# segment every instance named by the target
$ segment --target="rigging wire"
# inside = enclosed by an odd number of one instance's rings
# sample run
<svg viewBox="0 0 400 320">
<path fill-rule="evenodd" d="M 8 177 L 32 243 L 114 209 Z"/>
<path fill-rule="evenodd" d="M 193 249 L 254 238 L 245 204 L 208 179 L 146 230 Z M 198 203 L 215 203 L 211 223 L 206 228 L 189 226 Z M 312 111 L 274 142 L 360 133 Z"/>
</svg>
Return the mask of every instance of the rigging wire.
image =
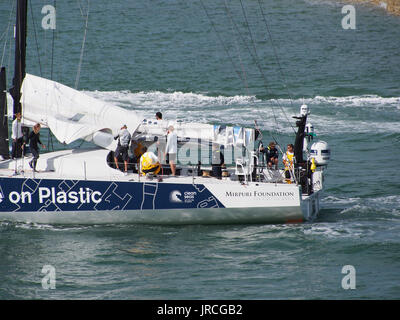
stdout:
<svg viewBox="0 0 400 320">
<path fill-rule="evenodd" d="M 235 42 L 235 46 L 238 54 L 239 59 L 242 72 L 243 76 L 243 82 L 248 96 L 250 96 L 250 94 L 247 79 L 246 74 L 241 56 L 239 47 L 236 35 L 234 38 Z M 235 34 L 234 28 L 232 22 L 231 25 L 232 33 Z M 227 0 L 225 0 L 224 5 L 225 5 L 225 9 L 227 12 Z"/>
<path fill-rule="evenodd" d="M 43 76 L 41 63 L 40 56 L 39 47 L 38 42 L 36 29 L 36 25 L 33 12 L 32 1 L 30 1 L 30 8 L 32 21 L 34 33 L 34 36 L 36 45 L 38 61 L 41 78 Z"/>
<path fill-rule="evenodd" d="M 283 82 L 283 84 L 285 88 L 286 89 L 290 99 L 289 99 L 292 106 L 293 106 L 293 101 L 292 103 L 293 98 L 291 93 L 287 85 L 286 77 L 285 77 L 277 52 L 274 42 L 272 38 L 272 34 L 269 27 L 267 20 L 265 16 L 266 16 L 263 10 L 260 0 L 258 0 L 258 2 L 263 19 L 264 22 L 268 33 L 269 37 L 274 53 Z"/>
<path fill-rule="evenodd" d="M 78 1 L 78 5 L 80 10 L 81 15 L 84 19 L 83 9 L 81 5 L 80 0 L 76 0 Z"/>
<path fill-rule="evenodd" d="M 0 41 L 2 41 L 3 37 L 5 37 L 8 32 L 8 28 L 7 31 L 6 29 L 0 37 Z"/>
<path fill-rule="evenodd" d="M 240 73 L 238 72 L 235 64 L 228 50 L 217 29 L 202 0 L 200 0 L 200 1 L 207 16 L 210 22 L 210 23 L 213 27 L 218 39 L 225 50 L 237 74 L 244 84 L 244 85 L 248 92 L 248 90 L 247 79 L 242 77 Z M 252 56 L 252 53 L 248 46 L 246 41 L 244 40 L 238 27 L 233 18 L 227 5 L 226 1 L 224 3 L 223 2 L 226 13 L 230 20 L 232 29 L 236 29 L 236 35 L 234 39 L 236 40 L 237 35 L 239 36 L 241 41 L 242 41 L 249 52 Z M 275 119 L 275 123 L 277 123 L 276 118 L 276 116 L 274 111 L 274 107 L 272 107 L 273 113 Z M 253 55 L 253 59 L 255 62 L 255 59 Z M 240 58 L 240 54 L 238 49 L 239 56 Z M 245 73 L 243 70 L 243 74 L 245 75 Z M 241 65 L 242 67 L 243 69 L 243 65 Z"/>
<path fill-rule="evenodd" d="M 87 9 L 85 27 L 84 36 L 81 49 L 79 65 L 78 66 L 77 74 L 75 82 L 75 89 L 78 89 L 79 80 L 80 76 L 81 69 L 83 58 L 84 49 L 86 40 L 88 26 L 89 10 L 90 1 L 88 0 L 87 3 Z M 82 10 L 81 8 L 81 12 L 82 14 Z"/>
<path fill-rule="evenodd" d="M 242 0 L 240 2 L 247 29 L 251 40 L 253 51 L 249 48 L 246 41 L 243 37 L 229 10 L 226 1 L 224 2 L 225 10 L 231 21 L 232 26 L 236 29 L 237 34 L 247 49 L 258 69 L 264 81 L 265 88 L 269 94 L 270 93 L 267 78 L 260 64 L 260 60 L 252 33 L 248 21 L 245 8 L 244 8 Z M 290 99 L 291 106 L 293 107 L 292 96 L 287 86 L 287 84 L 279 58 L 274 44 L 269 26 L 267 22 L 266 16 L 262 8 L 259 0 L 258 1 L 263 21 L 267 28 L 268 34 L 279 69 L 280 74 L 282 78 L 284 87 L 286 90 Z M 239 50 L 238 52 L 244 78 L 241 75 L 238 71 L 232 57 L 229 53 L 224 42 L 221 38 L 202 0 L 200 0 L 202 6 L 217 36 L 235 69 L 235 70 L 239 77 L 244 83 L 247 90 L 248 90 L 247 79 L 246 80 Z M 296 135 L 296 132 L 283 107 L 277 99 L 277 104 L 285 117 L 287 122 Z M 275 122 L 275 127 L 274 131 L 278 132 L 277 125 L 278 121 L 275 112 L 274 106 L 272 106 L 272 110 Z M 273 133 L 270 134 L 277 145 L 280 145 Z"/>
<path fill-rule="evenodd" d="M 11 72 L 12 56 L 12 45 L 13 33 L 10 33 L 9 50 L 8 57 L 8 61 L 7 65 L 8 65 L 7 75 L 7 79 L 11 79 Z"/>
<path fill-rule="evenodd" d="M 14 1 L 11 1 L 11 10 L 10 15 L 8 20 L 8 24 L 6 29 L 1 37 L 0 42 L 4 36 L 4 44 L 2 56 L 0 64 L 0 68 L 1 66 L 2 68 L 5 55 L 8 39 L 11 22 L 11 18 L 14 10 Z M 8 121 L 8 111 L 6 107 L 4 110 L 4 114 L 3 114 L 0 116 L 4 119 L 2 120 Z M 7 72 L 9 72 L 9 68 L 7 69 L 6 70 L 6 75 L 7 77 Z M 12 40 L 10 38 L 10 47 L 11 49 L 11 44 Z M 10 59 L 11 55 L 11 51 L 10 49 L 9 57 Z M 8 66 L 10 66 L 10 60 L 9 58 L 9 63 Z"/>
<path fill-rule="evenodd" d="M 261 75 L 264 81 L 265 87 L 270 94 L 267 79 L 260 65 L 256 47 L 255 48 L 255 43 L 250 29 L 245 11 L 243 5 L 242 1 L 241 1 L 242 10 L 244 17 L 246 21 L 246 25 L 252 41 L 252 45 L 254 50 L 254 54 L 249 47 L 246 41 L 243 37 L 225 2 L 224 4 L 226 12 L 230 19 L 232 24 L 235 28 L 238 35 L 250 54 L 258 68 Z M 295 131 L 288 118 L 282 106 L 277 102 L 281 110 L 293 131 Z M 214 26 L 214 24 L 202 0 L 201 3 L 211 24 Z M 214 29 L 217 34 L 218 38 L 226 51 L 227 51 L 226 46 L 222 40 L 215 26 Z M 275 131 L 278 131 L 276 125 L 277 127 L 277 119 L 275 111 L 273 105 L 272 109 L 275 122 Z M 239 74 L 231 56 L 229 55 L 230 60 L 234 66 L 237 73 Z M 243 82 L 245 80 L 240 76 Z"/>
<path fill-rule="evenodd" d="M 1 37 L 1 38 L 5 37 L 5 39 L 2 56 L 0 66 L 3 66 L 4 56 L 5 58 L 5 52 L 8 40 L 8 36 L 11 23 L 11 19 L 14 12 L 14 1 L 11 1 L 11 9 L 9 18 L 8 25 L 6 30 Z M 11 43 L 10 41 L 10 45 L 11 47 Z"/>
<path fill-rule="evenodd" d="M 50 79 L 53 80 L 54 61 L 54 57 L 55 37 L 56 29 L 53 29 L 52 32 L 52 47 L 51 64 L 51 68 Z M 51 130 L 49 128 L 48 133 L 48 138 L 49 146 L 51 143 L 52 151 L 54 151 L 54 147 L 53 142 Z M 55 12 L 57 8 L 57 5 L 56 0 L 54 0 L 54 3 L 53 1 Z"/>
<path fill-rule="evenodd" d="M 54 52 L 55 36 L 55 29 L 53 29 L 52 34 L 52 48 L 51 65 L 51 70 L 50 79 L 53 80 L 53 74 L 54 58 Z M 54 0 L 54 7 L 56 11 L 56 0 Z"/>
<path fill-rule="evenodd" d="M 239 28 L 227 6 L 225 6 L 226 12 L 229 17 L 232 24 L 235 28 L 236 32 L 240 38 L 249 53 L 253 59 L 254 62 L 256 63 L 265 83 L 264 82 L 265 86 L 268 92 L 268 87 L 265 75 L 263 73 L 262 69 L 259 64 L 256 57 L 255 57 L 253 53 L 250 49 L 245 39 L 242 35 Z M 275 106 L 272 106 L 272 111 L 274 119 L 275 129 L 275 131 L 279 131 L 277 129 L 277 123 L 278 123 L 275 111 Z"/>
<path fill-rule="evenodd" d="M 264 73 L 259 62 L 259 57 L 256 48 L 255 44 L 250 27 L 248 21 L 246 13 L 242 0 L 240 0 L 240 2 L 242 9 L 243 15 L 245 19 L 246 24 L 251 40 L 255 55 L 255 61 L 263 78 L 264 78 L 265 86 L 268 92 L 268 84 Z M 294 132 L 295 132 L 295 130 L 287 116 L 287 115 L 282 106 L 277 100 L 278 105 L 281 110 L 283 113 L 287 121 Z M 273 47 L 273 43 L 271 43 L 272 45 Z"/>
<path fill-rule="evenodd" d="M 235 71 L 241 80 L 244 81 L 244 80 L 238 69 L 235 64 L 233 59 L 228 50 L 217 29 L 203 2 L 203 0 L 200 0 L 200 2 L 210 22 L 210 23 L 214 30 L 216 34 L 218 39 L 222 45 L 225 51 L 233 66 Z"/>
<path fill-rule="evenodd" d="M 240 78 L 242 80 L 249 95 L 248 85 L 247 83 L 246 74 L 244 70 L 242 61 L 236 38 L 238 34 L 239 36 L 249 52 L 252 56 L 255 62 L 257 62 L 248 46 L 246 41 L 242 37 L 241 33 L 230 12 L 227 5 L 226 0 L 225 0 L 224 5 L 227 16 L 230 18 L 232 30 L 235 35 L 234 39 L 241 64 L 243 74 L 244 78 L 241 77 L 228 51 L 224 42 L 221 38 L 206 8 L 201 0 L 200 0 L 202 5 L 211 24 L 213 26 L 219 40 L 227 53 L 228 57 L 230 58 L 231 62 Z M 262 138 L 262 133 L 257 124 L 256 119 L 255 121 L 256 129 L 259 133 Z M 275 120 L 275 125 L 277 125 L 277 121 L 274 109 L 272 106 L 273 113 Z M 267 78 L 264 77 L 265 83 Z M 236 34 L 233 29 L 235 28 Z M 260 70 L 262 74 L 262 69 L 260 69 Z M 266 87 L 268 89 L 267 84 Z"/>
</svg>

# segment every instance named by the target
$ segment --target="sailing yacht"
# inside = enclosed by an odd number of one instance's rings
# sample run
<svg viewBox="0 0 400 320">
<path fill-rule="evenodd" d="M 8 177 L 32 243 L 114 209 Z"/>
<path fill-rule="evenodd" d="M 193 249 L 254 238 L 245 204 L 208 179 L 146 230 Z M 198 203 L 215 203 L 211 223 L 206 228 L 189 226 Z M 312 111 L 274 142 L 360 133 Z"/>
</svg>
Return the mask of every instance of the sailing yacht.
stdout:
<svg viewBox="0 0 400 320">
<path fill-rule="evenodd" d="M 147 119 L 138 112 L 121 108 L 94 98 L 60 83 L 30 74 L 25 72 L 26 23 L 27 0 L 18 0 L 16 35 L 15 70 L 11 94 L 14 101 L 13 114 L 20 112 L 25 125 L 38 123 L 49 129 L 59 142 L 67 145 L 79 140 L 85 140 L 94 146 L 89 149 L 68 149 L 41 154 L 37 166 L 38 172 L 29 169 L 29 155 L 24 156 L 20 159 L 7 159 L 7 153 L 3 153 L 4 160 L 0 162 L 0 221 L 10 221 L 55 224 L 143 223 L 148 224 L 208 224 L 261 223 L 293 223 L 314 220 L 320 210 L 320 200 L 323 187 L 323 176 L 330 157 L 330 150 L 327 142 L 319 141 L 309 145 L 314 136 L 307 119 L 310 113 L 306 105 L 302 106 L 296 121 L 297 130 L 294 146 L 295 165 L 289 169 L 289 177 L 281 170 L 274 170 L 264 165 L 263 156 L 258 146 L 261 140 L 260 130 L 255 128 L 172 121 L 160 121 Z M 163 165 L 160 174 L 161 179 L 142 174 L 137 147 L 142 145 L 153 151 L 160 142 L 165 142 L 167 128 L 172 125 L 175 129 L 179 145 L 177 175 L 171 176 L 167 165 Z M 117 169 L 113 160 L 117 143 L 114 138 L 122 125 L 126 125 L 131 134 L 129 175 Z M 225 166 L 221 177 L 212 176 L 212 153 L 215 148 L 224 154 Z M 1 76 L 1 112 L 5 115 L 5 76 Z M 3 122 L 1 145 L 6 140 L 7 121 Z"/>
</svg>

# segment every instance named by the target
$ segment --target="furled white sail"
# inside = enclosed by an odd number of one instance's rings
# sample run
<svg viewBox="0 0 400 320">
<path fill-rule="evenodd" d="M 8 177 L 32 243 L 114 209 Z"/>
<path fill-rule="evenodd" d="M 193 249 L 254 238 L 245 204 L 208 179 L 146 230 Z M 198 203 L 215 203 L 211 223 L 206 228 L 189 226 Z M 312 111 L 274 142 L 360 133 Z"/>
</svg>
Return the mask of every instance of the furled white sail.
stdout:
<svg viewBox="0 0 400 320">
<path fill-rule="evenodd" d="M 56 82 L 26 73 L 23 83 L 21 91 L 22 92 L 23 118 L 31 121 L 40 123 L 48 127 L 59 141 L 62 143 L 68 144 L 79 139 L 83 139 L 95 142 L 93 138 L 99 132 L 103 132 L 107 133 L 111 136 L 117 134 L 122 125 L 126 124 L 130 132 L 135 131 L 144 118 L 135 111 L 124 109 L 94 98 L 76 90 Z M 105 144 L 101 147 L 107 147 Z"/>
</svg>

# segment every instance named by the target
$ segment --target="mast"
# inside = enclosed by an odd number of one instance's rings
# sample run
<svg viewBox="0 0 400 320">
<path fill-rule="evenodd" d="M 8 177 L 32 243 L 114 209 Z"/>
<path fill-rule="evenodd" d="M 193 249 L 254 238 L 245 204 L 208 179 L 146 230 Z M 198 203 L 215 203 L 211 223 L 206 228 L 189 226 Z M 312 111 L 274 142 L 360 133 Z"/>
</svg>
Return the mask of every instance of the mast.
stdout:
<svg viewBox="0 0 400 320">
<path fill-rule="evenodd" d="M 15 64 L 14 71 L 13 86 L 10 90 L 10 93 L 14 101 L 13 110 L 13 114 L 15 118 L 15 114 L 21 112 L 21 104 L 20 100 L 21 96 L 21 88 L 22 82 L 25 76 L 25 70 L 26 62 L 25 64 L 26 54 L 26 46 L 27 24 L 27 0 L 17 0 L 16 28 L 15 33 Z"/>
<path fill-rule="evenodd" d="M 307 119 L 307 115 L 303 115 L 300 117 L 292 117 L 300 120 L 296 121 L 296 125 L 298 128 L 296 135 L 294 147 L 294 153 L 296 160 L 296 164 L 300 164 L 304 162 L 303 155 L 303 151 L 305 132 L 305 128 Z"/>
<path fill-rule="evenodd" d="M 10 159 L 9 152 L 8 129 L 7 105 L 6 89 L 6 71 L 5 67 L 1 67 L 0 76 L 0 155 L 5 159 Z"/>
</svg>

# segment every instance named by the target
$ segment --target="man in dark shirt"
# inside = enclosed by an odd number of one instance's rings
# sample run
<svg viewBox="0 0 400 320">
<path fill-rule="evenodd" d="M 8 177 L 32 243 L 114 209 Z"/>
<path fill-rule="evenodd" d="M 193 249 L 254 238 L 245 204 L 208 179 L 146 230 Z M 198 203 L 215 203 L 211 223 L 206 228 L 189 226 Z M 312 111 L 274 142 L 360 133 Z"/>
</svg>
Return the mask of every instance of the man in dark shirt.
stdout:
<svg viewBox="0 0 400 320">
<path fill-rule="evenodd" d="M 37 172 L 36 167 L 37 161 L 39 157 L 39 150 L 38 143 L 43 147 L 41 148 L 45 148 L 45 146 L 40 140 L 40 134 L 39 132 L 42 126 L 38 123 L 34 125 L 33 130 L 29 135 L 28 139 L 30 144 L 30 149 L 32 153 L 33 157 L 33 158 L 29 163 L 30 167 L 34 170 L 33 171 Z"/>
<path fill-rule="evenodd" d="M 274 142 L 270 142 L 268 147 L 265 149 L 266 148 L 261 148 L 260 152 L 266 153 L 266 157 L 268 168 L 272 168 L 274 166 L 275 169 L 278 169 L 278 161 L 279 155 L 278 151 Z"/>
</svg>

